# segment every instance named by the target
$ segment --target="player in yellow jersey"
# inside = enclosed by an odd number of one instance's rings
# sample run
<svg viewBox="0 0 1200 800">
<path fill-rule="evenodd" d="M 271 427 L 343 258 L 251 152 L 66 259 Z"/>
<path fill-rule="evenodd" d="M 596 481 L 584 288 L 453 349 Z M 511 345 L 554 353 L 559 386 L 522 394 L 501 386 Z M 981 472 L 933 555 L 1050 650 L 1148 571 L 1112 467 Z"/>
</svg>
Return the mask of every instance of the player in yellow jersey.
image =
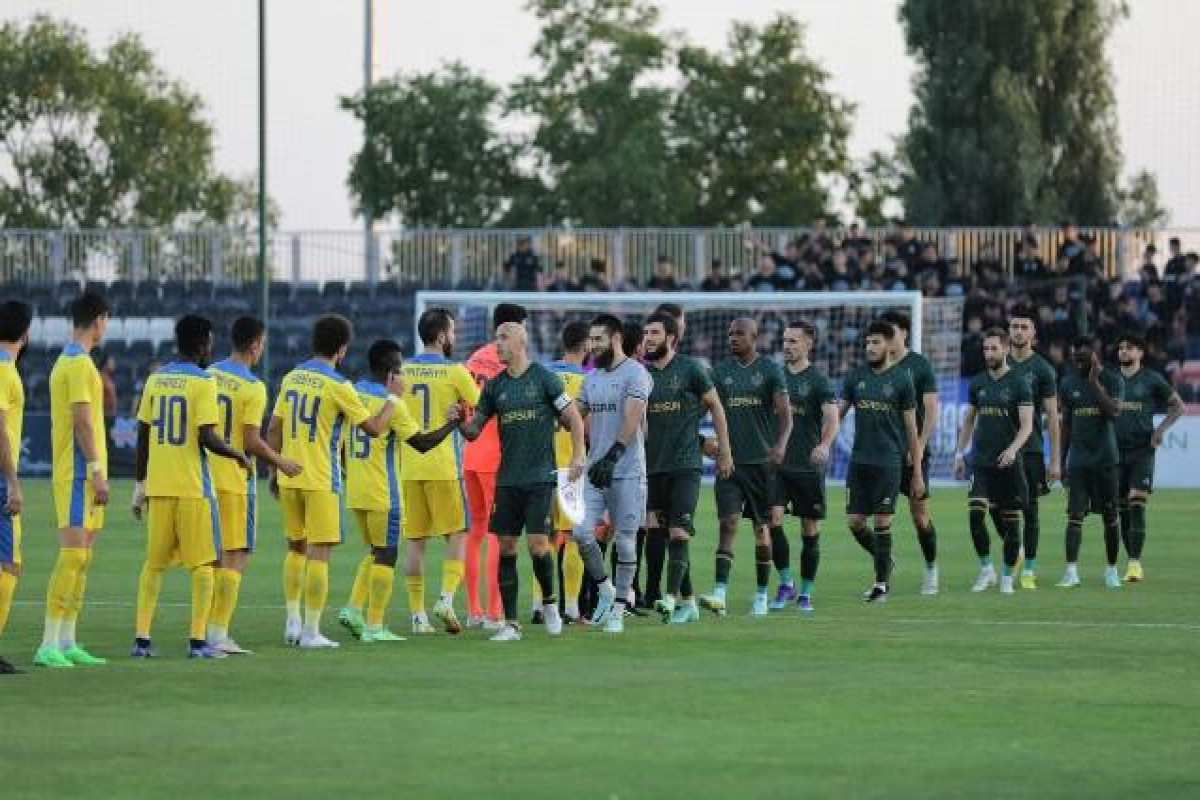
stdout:
<svg viewBox="0 0 1200 800">
<path fill-rule="evenodd" d="M 270 447 L 301 466 L 302 472 L 297 476 L 276 475 L 271 483 L 279 495 L 288 550 L 284 565 L 284 590 L 286 609 L 285 641 L 307 649 L 332 648 L 340 645 L 322 635 L 319 626 L 328 593 L 329 564 L 333 547 L 343 542 L 341 500 L 343 489 L 341 454 L 347 427 L 356 426 L 373 438 L 389 431 L 401 384 L 398 376 L 388 381 L 388 398 L 373 416 L 364 406 L 352 384 L 335 369 L 345 357 L 354 332 L 347 318 L 333 314 L 320 317 L 314 325 L 312 340 L 314 357 L 293 369 L 284 378 L 273 411 L 268 437 Z M 303 620 L 300 615 L 301 595 L 306 605 Z"/>
<path fill-rule="evenodd" d="M 265 348 L 265 325 L 252 315 L 236 319 L 231 328 L 232 350 L 230 357 L 209 367 L 217 387 L 218 432 L 226 444 L 252 457 L 260 457 L 273 468 L 293 477 L 300 473 L 300 465 L 284 457 L 267 445 L 261 433 L 267 398 L 265 385 L 250 370 L 259 363 Z M 228 633 L 237 602 L 242 577 L 249 555 L 254 551 L 257 535 L 257 495 L 256 466 L 248 472 L 231 459 L 216 459 L 210 465 L 221 523 L 223 552 L 216 573 L 213 604 L 207 635 L 208 645 L 227 654 L 245 654 L 250 652 L 239 645 Z"/>
<path fill-rule="evenodd" d="M 389 432 L 376 442 L 357 427 L 352 428 L 347 448 L 347 508 L 353 512 L 368 552 L 360 564 L 348 603 L 339 613 L 339 622 L 365 643 L 404 640 L 384 627 L 384 617 L 391 596 L 398 551 L 402 518 L 399 477 L 401 448 L 404 443 L 419 452 L 426 452 L 437 446 L 456 428 L 460 413 L 457 404 L 447 406 L 443 417 L 448 422 L 435 431 L 422 432 L 402 402 L 395 410 Z M 402 375 L 401 347 L 393 340 L 377 340 L 368 351 L 369 379 L 358 382 L 355 387 L 364 405 L 371 411 L 377 410 L 388 399 L 385 386 L 394 375 Z M 364 603 L 368 606 L 365 621 L 362 612 Z"/>
<path fill-rule="evenodd" d="M 82 606 L 94 541 L 104 523 L 104 508 L 108 501 L 107 458 L 101 379 L 89 352 L 103 340 L 110 312 L 106 301 L 95 292 L 85 291 L 71 304 L 72 334 L 50 373 L 52 452 L 52 483 L 59 533 L 59 554 L 48 585 L 43 639 L 33 659 L 36 666 L 59 668 L 105 664 L 105 660 L 91 655 L 76 640 L 76 624 Z"/>
<path fill-rule="evenodd" d="M 133 657 L 152 658 L 151 628 L 165 569 L 178 559 L 191 573 L 191 606 L 188 657 L 203 659 L 224 658 L 227 654 L 208 645 L 205 634 L 213 600 L 215 567 L 223 551 L 219 516 L 209 463 L 209 452 L 231 461 L 245 473 L 251 466 L 250 458 L 242 451 L 229 446 L 218 433 L 217 386 L 205 368 L 212 349 L 212 323 L 204 317 L 186 314 L 176 323 L 175 332 L 179 360 L 161 368 L 148 378 L 139 403 L 135 486 L 131 511 L 140 520 L 146 510 L 148 534 L 145 558 L 139 580 Z"/>
<path fill-rule="evenodd" d="M 424 609 L 424 560 L 427 540 L 436 536 L 445 538 L 440 598 L 433 612 L 448 632 L 456 634 L 462 630 L 453 607 L 453 598 L 464 572 L 467 521 L 465 493 L 462 480 L 458 441 L 445 441 L 425 454 L 406 447 L 401 463 L 402 500 L 404 515 L 402 527 L 406 544 L 405 577 L 414 633 L 433 633 Z M 437 409 L 450 405 L 475 406 L 479 396 L 478 387 L 466 367 L 450 361 L 455 340 L 455 320 L 446 309 L 434 308 L 424 312 L 418 322 L 418 333 L 423 345 L 423 351 L 403 365 L 405 387 L 404 402 L 424 433 L 434 430 L 443 422 Z"/>
<path fill-rule="evenodd" d="M 32 316 L 32 307 L 20 301 L 9 301 L 0 305 L 0 634 L 2 636 L 11 607 L 21 569 L 21 524 L 22 496 L 18 473 L 18 465 L 21 448 L 24 404 L 24 390 L 15 362 L 27 343 Z M 21 672 L 0 655 L 0 674 L 16 674 Z"/>
</svg>

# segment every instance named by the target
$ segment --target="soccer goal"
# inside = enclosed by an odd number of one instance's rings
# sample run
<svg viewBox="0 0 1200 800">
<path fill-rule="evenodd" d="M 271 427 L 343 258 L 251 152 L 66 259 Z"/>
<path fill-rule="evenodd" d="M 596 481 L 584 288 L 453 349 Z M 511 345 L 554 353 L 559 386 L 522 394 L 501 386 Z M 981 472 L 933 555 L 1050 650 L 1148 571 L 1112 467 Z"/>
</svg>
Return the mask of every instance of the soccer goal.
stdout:
<svg viewBox="0 0 1200 800">
<path fill-rule="evenodd" d="M 688 292 L 595 293 L 418 291 L 415 298 L 414 323 L 427 308 L 443 307 L 451 311 L 457 320 L 457 356 L 463 358 L 491 338 L 490 321 L 493 306 L 504 301 L 524 305 L 529 313 L 530 349 L 535 359 L 550 361 L 561 355 L 560 336 L 565 323 L 609 311 L 627 321 L 641 321 L 664 302 L 678 303 L 686 312 L 686 330 L 679 350 L 710 364 L 729 356 L 727 329 L 733 318 L 750 315 L 759 321 L 759 353 L 782 363 L 782 334 L 789 319 L 803 318 L 815 325 L 819 336 L 811 359 L 840 388 L 842 377 L 863 360 L 862 334 L 871 321 L 889 309 L 906 312 L 912 320 L 912 348 L 929 358 L 938 376 L 943 409 L 931 446 L 933 454 L 932 478 L 951 479 L 958 418 L 960 347 L 962 332 L 962 298 L 925 298 L 918 292 L 866 291 L 850 292 L 722 293 Z M 839 436 L 830 473 L 835 480 L 843 478 L 852 434 L 853 414 Z"/>
</svg>

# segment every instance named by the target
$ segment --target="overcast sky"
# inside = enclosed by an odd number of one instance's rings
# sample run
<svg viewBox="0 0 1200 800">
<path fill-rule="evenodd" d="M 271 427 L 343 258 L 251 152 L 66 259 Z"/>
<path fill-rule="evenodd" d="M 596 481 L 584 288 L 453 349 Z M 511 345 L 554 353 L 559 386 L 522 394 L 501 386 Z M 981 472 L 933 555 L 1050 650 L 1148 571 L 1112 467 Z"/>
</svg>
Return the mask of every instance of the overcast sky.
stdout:
<svg viewBox="0 0 1200 800">
<path fill-rule="evenodd" d="M 338 109 L 338 97 L 360 89 L 363 76 L 363 5 L 361 0 L 272 0 L 268 3 L 269 189 L 283 210 L 282 224 L 289 229 L 342 229 L 355 227 L 345 186 L 349 160 L 358 143 L 359 129 L 348 114 Z M 0 16 L 20 19 L 42 10 L 84 26 L 95 43 L 102 46 L 120 31 L 137 31 L 157 54 L 161 66 L 204 96 L 216 130 L 218 168 L 236 174 L 252 174 L 257 158 L 256 2 L 249 0 L 150 3 L 143 0 L 4 0 Z M 1173 226 L 1200 226 L 1200 161 L 1195 144 L 1200 128 L 1200 56 L 1193 40 L 1200 27 L 1200 3 L 1193 0 L 1137 0 L 1111 43 L 1127 172 L 1146 167 L 1155 173 Z M 833 89 L 857 105 L 851 155 L 861 157 L 903 132 L 911 100 L 912 67 L 896 15 L 897 0 L 658 0 L 666 28 L 681 31 L 694 42 L 720 47 L 732 18 L 761 22 L 781 11 L 795 14 L 808 26 L 808 49 L 832 75 Z M 460 60 L 503 85 L 527 70 L 537 28 L 522 0 L 377 0 L 379 75 L 434 68 L 444 61 Z"/>
</svg>

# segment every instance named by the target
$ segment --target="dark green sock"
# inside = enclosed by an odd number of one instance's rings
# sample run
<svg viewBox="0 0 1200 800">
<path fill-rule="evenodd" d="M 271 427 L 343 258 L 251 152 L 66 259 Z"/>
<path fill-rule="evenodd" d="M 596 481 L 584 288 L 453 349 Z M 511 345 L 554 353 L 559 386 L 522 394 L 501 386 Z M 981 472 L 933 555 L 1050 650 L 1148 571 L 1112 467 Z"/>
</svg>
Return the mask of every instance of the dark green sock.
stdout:
<svg viewBox="0 0 1200 800">
<path fill-rule="evenodd" d="M 646 577 L 644 590 L 649 602 L 659 598 L 665 561 L 667 557 L 668 543 L 668 532 L 666 528 L 660 527 L 648 528 L 644 553 L 645 557 Z"/>
<path fill-rule="evenodd" d="M 928 527 L 923 530 L 918 528 L 917 535 L 922 554 L 927 566 L 931 567 L 936 563 L 937 555 L 937 537 L 936 530 L 931 522 Z"/>
<path fill-rule="evenodd" d="M 866 553 L 873 555 L 874 551 L 872 534 L 865 529 L 867 528 L 858 529 L 850 528 L 850 531 L 855 540 Z"/>
<path fill-rule="evenodd" d="M 1107 564 L 1112 567 L 1117 563 L 1121 548 L 1121 532 L 1120 523 L 1117 512 L 1113 509 L 1103 517 L 1104 527 L 1104 536 Z"/>
<path fill-rule="evenodd" d="M 681 590 L 683 579 L 687 571 L 689 556 L 689 541 L 685 539 L 670 539 L 667 545 L 666 584 L 666 592 L 670 595 L 678 595 Z"/>
<path fill-rule="evenodd" d="M 1121 541 L 1127 553 L 1132 557 L 1131 529 L 1132 525 L 1131 512 L 1131 506 L 1123 502 L 1118 504 L 1118 511 L 1120 523 Z"/>
<path fill-rule="evenodd" d="M 766 592 L 769 586 L 770 576 L 772 565 L 772 549 L 770 545 L 756 545 L 755 549 L 756 565 L 755 563 L 756 573 L 757 588 L 760 593 Z"/>
<path fill-rule="evenodd" d="M 1037 558 L 1040 538 L 1040 513 L 1039 504 L 1037 498 L 1031 498 L 1023 514 L 1023 536 L 1024 554 L 1027 562 L 1032 562 Z"/>
<path fill-rule="evenodd" d="M 1006 511 L 1002 518 L 1003 526 L 1003 557 L 1005 566 L 1009 568 L 1009 575 L 1012 569 L 1016 565 L 1020 552 L 1020 511 Z"/>
<path fill-rule="evenodd" d="M 715 584 L 722 587 L 727 585 L 730 572 L 734 556 L 732 552 L 719 549 L 716 554 L 715 567 Z"/>
<path fill-rule="evenodd" d="M 990 542 L 986 522 L 986 514 L 983 508 L 979 506 L 971 506 L 969 510 L 969 526 L 972 542 L 977 556 L 982 560 L 990 557 Z"/>
<path fill-rule="evenodd" d="M 1081 547 L 1082 533 L 1082 519 L 1071 517 L 1068 521 L 1065 538 L 1065 553 L 1067 563 L 1077 563 Z"/>
<path fill-rule="evenodd" d="M 1130 509 L 1131 522 L 1128 548 L 1129 558 L 1140 560 L 1142 553 L 1146 536 L 1146 505 L 1144 501 L 1139 501 L 1131 504 Z"/>
<path fill-rule="evenodd" d="M 874 563 L 876 583 L 885 584 L 890 580 L 891 566 L 892 538 L 890 528 L 877 528 L 874 532 Z"/>
<path fill-rule="evenodd" d="M 517 559 L 516 555 L 500 555 L 498 566 L 498 582 L 506 620 L 513 621 L 518 620 L 518 582 Z"/>
<path fill-rule="evenodd" d="M 691 578 L 690 567 L 690 557 L 685 569 L 680 588 L 680 595 L 684 598 L 690 598 L 694 596 L 694 591 Z"/>
<path fill-rule="evenodd" d="M 554 556 L 548 551 L 532 558 L 533 570 L 541 590 L 543 604 L 548 605 L 557 603 L 554 578 L 555 568 Z"/>
<path fill-rule="evenodd" d="M 802 546 L 800 557 L 800 564 L 801 580 L 809 582 L 815 581 L 818 569 L 820 557 L 820 551 L 819 534 L 810 536 L 803 536 L 801 540 Z"/>
<path fill-rule="evenodd" d="M 776 570 L 784 570 L 790 566 L 790 545 L 782 525 L 772 525 L 770 529 L 771 545 L 771 558 Z"/>
</svg>

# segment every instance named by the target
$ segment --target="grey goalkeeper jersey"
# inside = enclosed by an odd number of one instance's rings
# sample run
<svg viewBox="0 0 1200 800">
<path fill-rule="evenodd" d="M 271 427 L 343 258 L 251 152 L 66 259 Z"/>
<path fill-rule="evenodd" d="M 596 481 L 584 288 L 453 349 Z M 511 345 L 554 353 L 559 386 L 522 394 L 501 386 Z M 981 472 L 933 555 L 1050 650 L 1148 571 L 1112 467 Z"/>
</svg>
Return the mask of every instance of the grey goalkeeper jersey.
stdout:
<svg viewBox="0 0 1200 800">
<path fill-rule="evenodd" d="M 635 400 L 647 403 L 652 387 L 652 379 L 644 366 L 632 358 L 627 358 L 613 370 L 595 369 L 587 375 L 579 396 L 580 406 L 587 411 L 589 430 L 589 465 L 599 461 L 610 449 L 621 429 L 626 401 Z M 639 424 L 625 452 L 617 464 L 613 474 L 614 478 L 644 478 L 646 474 L 645 440 L 646 421 L 644 408 Z"/>
</svg>

